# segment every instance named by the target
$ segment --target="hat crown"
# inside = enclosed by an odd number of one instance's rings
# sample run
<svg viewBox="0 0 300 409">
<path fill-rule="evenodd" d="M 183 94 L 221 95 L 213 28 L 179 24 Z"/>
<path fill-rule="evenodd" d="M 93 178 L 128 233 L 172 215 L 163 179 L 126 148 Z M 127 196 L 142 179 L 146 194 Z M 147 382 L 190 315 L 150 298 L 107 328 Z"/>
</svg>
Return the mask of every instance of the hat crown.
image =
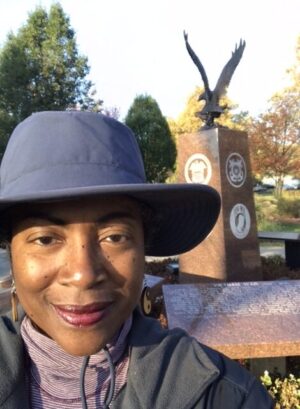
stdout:
<svg viewBox="0 0 300 409">
<path fill-rule="evenodd" d="M 19 124 L 14 131 L 10 139 L 1 164 L 1 198 L 12 196 L 27 195 L 31 193 L 37 196 L 41 192 L 64 189 L 138 183 L 145 183 L 145 175 L 143 163 L 140 151 L 134 135 L 128 127 L 109 117 L 99 114 L 87 112 L 73 111 L 60 112 L 51 111 L 34 114 Z"/>
</svg>

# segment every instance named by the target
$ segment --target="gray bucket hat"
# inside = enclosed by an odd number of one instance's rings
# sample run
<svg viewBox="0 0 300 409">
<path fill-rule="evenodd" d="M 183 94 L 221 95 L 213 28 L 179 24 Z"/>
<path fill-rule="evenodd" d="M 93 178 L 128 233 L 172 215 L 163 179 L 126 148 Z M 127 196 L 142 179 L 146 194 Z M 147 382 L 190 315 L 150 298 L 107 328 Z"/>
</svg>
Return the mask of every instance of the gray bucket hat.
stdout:
<svg viewBox="0 0 300 409">
<path fill-rule="evenodd" d="M 144 168 L 140 151 L 132 131 L 123 124 L 109 117 L 96 113 L 72 111 L 60 112 L 51 111 L 32 114 L 15 128 L 7 146 L 1 165 L 0 212 L 19 203 L 41 202 L 102 195 L 127 195 L 149 206 L 155 214 L 159 214 L 159 221 L 151 241 L 146 250 L 147 255 L 156 256 L 168 256 L 182 253 L 191 249 L 203 240 L 213 228 L 219 214 L 220 200 L 218 193 L 208 186 L 197 184 L 154 184 L 146 183 Z"/>
</svg>

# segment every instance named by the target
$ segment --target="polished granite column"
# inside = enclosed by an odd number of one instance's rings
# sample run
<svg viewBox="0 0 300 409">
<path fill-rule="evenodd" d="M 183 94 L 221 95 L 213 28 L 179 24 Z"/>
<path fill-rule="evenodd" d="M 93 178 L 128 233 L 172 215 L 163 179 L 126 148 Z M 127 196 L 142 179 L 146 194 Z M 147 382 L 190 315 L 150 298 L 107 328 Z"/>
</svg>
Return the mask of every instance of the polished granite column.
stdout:
<svg viewBox="0 0 300 409">
<path fill-rule="evenodd" d="M 191 282 L 212 280 L 231 281 L 252 281 L 262 279 L 261 266 L 257 233 L 248 142 L 247 133 L 239 131 L 235 131 L 225 128 L 215 128 L 207 130 L 202 130 L 196 133 L 182 135 L 178 142 L 178 182 L 185 183 L 203 183 L 212 186 L 220 193 L 222 201 L 221 212 L 217 223 L 210 235 L 197 247 L 179 257 L 179 265 L 181 282 Z"/>
</svg>

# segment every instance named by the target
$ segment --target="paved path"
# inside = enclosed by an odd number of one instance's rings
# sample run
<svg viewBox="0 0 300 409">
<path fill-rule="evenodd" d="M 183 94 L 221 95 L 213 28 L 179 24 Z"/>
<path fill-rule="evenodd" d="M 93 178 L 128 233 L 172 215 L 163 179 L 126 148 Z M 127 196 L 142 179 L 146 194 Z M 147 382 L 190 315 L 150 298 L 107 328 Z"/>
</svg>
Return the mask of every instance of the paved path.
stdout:
<svg viewBox="0 0 300 409">
<path fill-rule="evenodd" d="M 280 246 L 260 246 L 260 252 L 261 256 L 267 257 L 275 255 L 278 255 L 284 258 L 285 258 L 285 251 L 284 246 L 278 247 Z"/>
<path fill-rule="evenodd" d="M 7 254 L 4 250 L 0 249 L 0 277 L 8 275 L 8 274 L 10 270 L 10 265 Z"/>
</svg>

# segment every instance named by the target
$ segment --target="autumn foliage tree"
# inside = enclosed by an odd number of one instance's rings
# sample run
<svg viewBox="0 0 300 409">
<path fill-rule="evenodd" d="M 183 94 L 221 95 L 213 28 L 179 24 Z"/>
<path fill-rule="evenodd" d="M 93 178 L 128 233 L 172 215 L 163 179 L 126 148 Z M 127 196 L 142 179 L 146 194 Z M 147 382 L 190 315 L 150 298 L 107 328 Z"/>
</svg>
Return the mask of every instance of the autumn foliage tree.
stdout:
<svg viewBox="0 0 300 409">
<path fill-rule="evenodd" d="M 299 143 L 299 130 L 295 128 L 293 118 L 282 100 L 279 107 L 276 103 L 268 112 L 262 115 L 256 120 L 254 120 L 250 129 L 250 141 L 252 162 L 252 166 L 254 173 L 264 176 L 273 177 L 276 184 L 276 193 L 280 196 L 285 175 L 294 174 L 300 170 L 300 161 L 298 145 Z"/>
<path fill-rule="evenodd" d="M 300 38 L 299 36 L 297 48 L 297 59 L 296 63 L 292 68 L 288 70 L 292 80 L 290 85 L 272 97 L 270 101 L 270 106 L 266 113 L 260 115 L 257 119 L 253 120 L 249 130 L 252 165 L 253 171 L 260 176 L 268 176 L 274 178 L 276 185 L 276 194 L 280 196 L 282 189 L 284 177 L 287 175 L 299 176 L 300 172 L 300 153 L 299 149 L 300 137 Z"/>
</svg>

